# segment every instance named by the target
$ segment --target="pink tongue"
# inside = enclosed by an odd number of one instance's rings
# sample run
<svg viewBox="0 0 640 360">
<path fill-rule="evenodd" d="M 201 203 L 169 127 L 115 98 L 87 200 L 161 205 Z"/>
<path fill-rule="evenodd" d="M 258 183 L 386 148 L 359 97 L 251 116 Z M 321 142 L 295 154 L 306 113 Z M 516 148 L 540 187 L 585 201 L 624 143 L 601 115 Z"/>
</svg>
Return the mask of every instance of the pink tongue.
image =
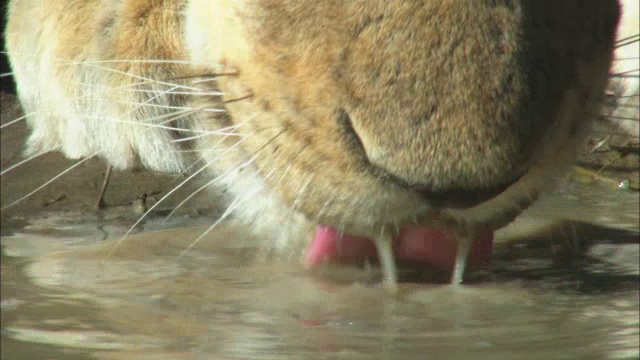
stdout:
<svg viewBox="0 0 640 360">
<path fill-rule="evenodd" d="M 407 260 L 415 263 L 419 263 L 442 270 L 451 271 L 454 265 L 457 247 L 455 242 L 444 232 L 438 229 L 426 228 L 403 228 L 394 242 L 394 253 L 397 260 Z M 341 235 L 336 229 L 326 226 L 318 226 L 313 241 L 307 250 L 306 258 L 307 264 L 311 267 L 316 267 L 326 261 L 347 261 L 377 256 L 376 246 L 369 238 L 347 235 Z M 493 239 L 493 232 L 488 232 L 475 241 L 471 248 L 467 262 L 468 266 L 472 268 L 486 267 L 490 261 Z"/>
</svg>

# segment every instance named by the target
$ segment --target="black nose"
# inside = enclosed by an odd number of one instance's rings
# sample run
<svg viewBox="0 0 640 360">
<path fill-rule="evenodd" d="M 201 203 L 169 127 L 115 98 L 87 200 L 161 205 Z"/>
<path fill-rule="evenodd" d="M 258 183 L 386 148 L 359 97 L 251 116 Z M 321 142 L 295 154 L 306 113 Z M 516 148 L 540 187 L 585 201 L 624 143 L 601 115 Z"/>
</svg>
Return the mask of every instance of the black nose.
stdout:
<svg viewBox="0 0 640 360">
<path fill-rule="evenodd" d="M 396 176 L 378 167 L 369 164 L 369 170 L 377 177 L 383 179 L 412 192 L 423 201 L 433 207 L 438 208 L 443 208 L 462 209 L 474 207 L 497 196 L 506 190 L 518 181 L 520 177 L 494 187 L 470 187 L 463 189 L 452 187 L 441 189 L 435 189 L 431 186 L 423 184 L 410 184 L 406 180 Z"/>
</svg>

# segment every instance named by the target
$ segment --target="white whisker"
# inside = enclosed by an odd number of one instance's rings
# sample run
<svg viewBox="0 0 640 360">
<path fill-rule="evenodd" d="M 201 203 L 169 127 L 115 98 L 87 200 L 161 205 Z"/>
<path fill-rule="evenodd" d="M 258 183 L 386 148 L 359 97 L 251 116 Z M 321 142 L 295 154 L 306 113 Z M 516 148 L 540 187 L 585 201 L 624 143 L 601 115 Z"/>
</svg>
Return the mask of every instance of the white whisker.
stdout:
<svg viewBox="0 0 640 360">
<path fill-rule="evenodd" d="M 248 166 L 256 160 L 258 152 L 259 152 L 270 143 L 282 134 L 284 130 L 277 134 L 258 149 L 256 151 L 252 157 L 245 161 L 233 167 L 224 173 L 217 176 L 202 186 L 191 194 L 176 206 L 168 215 L 165 220 L 165 221 L 174 214 L 176 210 L 182 206 L 194 196 L 211 185 L 238 169 L 243 168 Z M 226 151 L 215 158 L 214 161 L 222 156 L 228 152 Z M 233 148 L 239 145 L 242 141 L 239 141 L 231 147 Z M 245 137 L 241 139 L 243 141 L 249 137 Z M 204 166 L 207 167 L 211 162 Z"/>
<path fill-rule="evenodd" d="M 212 160 L 196 171 L 167 193 L 145 212 L 116 243 L 112 249 L 107 256 L 111 256 L 113 253 L 119 246 L 130 234 L 146 217 L 149 214 L 158 206 L 171 195 L 199 174 L 208 168 L 208 166 L 218 159 L 218 156 Z M 235 144 L 219 156 L 225 155 L 224 154 L 234 148 L 246 139 L 241 139 Z"/>
<path fill-rule="evenodd" d="M 637 43 L 640 39 L 640 34 L 637 34 L 618 40 L 615 45 L 615 48 L 618 48 Z"/>
<path fill-rule="evenodd" d="M 331 196 L 331 192 L 334 190 L 330 190 L 330 194 L 326 197 L 328 198 L 323 204 L 319 211 L 316 213 L 315 217 L 316 221 L 320 222 L 320 220 L 324 215 L 328 208 L 335 199 L 335 196 Z"/>
<path fill-rule="evenodd" d="M 235 125 L 224 128 L 218 129 L 213 133 L 209 133 L 196 135 L 188 137 L 172 140 L 172 142 L 176 143 L 195 140 L 204 137 L 214 135 L 218 135 L 227 137 L 232 136 L 245 136 L 234 132 L 233 131 L 239 128 L 240 124 Z"/>
<path fill-rule="evenodd" d="M 64 64 L 74 65 L 93 64 L 109 64 L 107 63 L 116 64 L 126 63 L 143 64 L 165 64 L 188 65 L 195 65 L 192 61 L 184 60 L 168 60 L 164 59 L 136 60 L 117 60 L 114 59 L 110 60 L 84 60 L 80 62 L 65 61 Z"/>
<path fill-rule="evenodd" d="M 310 185 L 314 177 L 312 172 L 309 177 L 298 190 L 298 193 L 295 200 L 294 201 L 291 206 L 291 208 L 295 210 L 297 209 L 305 194 L 309 185 Z"/>
<path fill-rule="evenodd" d="M 639 70 L 637 69 L 633 69 L 635 70 L 629 70 L 622 72 L 608 75 L 610 76 L 608 77 L 623 78 L 636 78 L 640 76 L 640 74 L 638 74 Z"/>
<path fill-rule="evenodd" d="M 161 92 L 173 95 L 179 95 L 200 96 L 223 96 L 225 92 L 217 91 L 176 91 L 169 90 Z M 131 91 L 138 93 L 156 93 L 160 91 L 151 89 L 132 89 Z M 103 87 L 108 89 L 112 89 L 114 88 Z"/>
<path fill-rule="evenodd" d="M 125 90 L 137 93 L 156 93 L 178 95 L 201 96 L 223 96 L 225 92 L 219 91 L 206 91 L 199 88 L 186 87 L 183 85 L 172 83 L 160 83 L 156 80 L 144 80 L 146 81 L 134 82 L 121 86 L 113 87 L 91 83 L 83 82 L 78 82 L 76 83 L 90 89 L 98 89 L 108 91 L 116 91 Z M 158 84 L 166 86 L 170 86 L 170 90 L 161 90 L 146 88 L 136 88 L 138 87 L 151 85 L 152 84 Z M 180 88 L 180 91 L 175 90 Z"/>
<path fill-rule="evenodd" d="M 195 110 L 197 111 L 204 110 L 203 108 L 199 108 L 187 106 L 164 105 L 161 104 L 144 104 L 143 106 L 151 108 L 157 108 L 171 110 Z M 139 103 L 132 102 L 118 101 L 118 103 L 132 105 L 139 105 Z M 225 112 L 225 110 L 221 108 L 220 108 L 215 112 L 221 112 L 219 113 Z"/>
<path fill-rule="evenodd" d="M 28 162 L 38 157 L 43 155 L 45 153 L 39 153 L 35 155 L 34 155 L 22 160 L 19 162 L 5 169 L 0 172 L 0 176 L 1 176 L 15 168 L 16 168 L 22 165 L 23 164 Z"/>
<path fill-rule="evenodd" d="M 203 162 L 207 163 L 206 158 L 210 152 L 214 151 L 225 150 L 222 148 L 217 148 L 218 145 L 223 142 L 226 138 L 227 137 L 221 137 L 218 142 L 211 147 L 208 147 L 203 154 L 202 150 L 198 149 L 194 149 L 194 152 L 198 154 L 198 159 L 196 160 L 190 165 L 187 168 L 188 171 L 191 171 L 192 168 L 195 168 L 198 163 Z M 235 143 L 232 147 L 236 146 Z"/>
<path fill-rule="evenodd" d="M 241 198 L 239 197 L 235 198 L 222 215 L 206 230 L 197 238 L 184 250 L 181 253 L 178 257 L 179 259 L 183 256 L 216 227 L 226 219 L 239 205 L 254 197 L 256 193 L 261 188 L 259 188 L 247 193 Z M 263 180 L 263 184 L 272 174 L 271 172 L 265 176 Z M 250 162 L 244 162 L 245 166 L 250 165 Z"/>
<path fill-rule="evenodd" d="M 215 134 L 215 131 L 200 130 L 185 128 L 181 128 L 177 127 L 158 124 L 146 123 L 137 121 L 127 120 L 122 120 L 110 118 L 94 117 L 87 117 L 102 120 L 116 122 L 116 123 L 133 124 L 139 126 L 143 126 L 168 130 L 194 133 L 203 134 Z"/>
<path fill-rule="evenodd" d="M 188 196 L 179 203 L 167 216 L 164 221 L 166 221 L 181 207 L 185 204 L 196 195 L 212 185 L 231 173 L 237 169 L 245 167 L 249 165 L 255 161 L 256 155 L 248 160 L 234 167 L 228 171 L 214 178 L 203 185 L 199 188 L 194 191 Z"/>
<path fill-rule="evenodd" d="M 196 91 L 200 89 L 183 85 L 179 85 L 164 81 L 160 80 L 157 80 L 134 74 L 106 67 L 103 67 L 82 62 L 78 62 L 78 65 L 82 65 L 92 67 L 127 76 L 132 78 L 146 81 L 157 84 L 160 84 L 172 87 L 173 86 L 177 86 L 181 88 L 188 89 Z"/>
<path fill-rule="evenodd" d="M 199 84 L 209 82 L 216 81 L 218 76 L 208 78 L 200 79 L 192 81 L 192 84 Z M 236 75 L 236 73 L 222 73 L 218 75 Z"/>
<path fill-rule="evenodd" d="M 0 209 L 0 210 L 4 210 L 18 203 L 39 191 L 59 178 L 65 174 L 83 163 L 96 156 L 95 152 L 94 154 L 84 158 L 79 161 L 75 164 L 65 170 L 40 186 L 26 195 L 22 197 L 8 205 Z"/>
<path fill-rule="evenodd" d="M 22 116 L 7 123 L 0 126 L 0 129 L 7 127 L 13 124 L 25 119 L 29 116 L 33 115 L 34 114 L 38 112 L 33 112 Z"/>
<path fill-rule="evenodd" d="M 125 90 L 135 92 L 156 92 L 153 90 L 151 90 L 136 88 L 142 86 L 147 86 L 155 83 L 153 80 L 146 80 L 144 81 L 127 83 L 121 86 L 110 86 L 102 85 L 94 83 L 82 82 L 72 82 L 72 84 L 82 85 L 84 87 L 88 89 L 95 90 L 100 90 L 117 92 L 118 91 Z"/>
<path fill-rule="evenodd" d="M 202 111 L 203 108 L 192 108 L 188 110 L 178 111 L 170 113 L 147 119 L 147 121 L 152 120 L 150 121 L 162 120 L 158 125 L 162 125 L 170 123 L 196 113 Z M 224 113 L 224 110 L 219 111 Z M 185 129 L 185 131 L 187 130 L 189 129 Z"/>
<path fill-rule="evenodd" d="M 138 110 L 145 106 L 150 106 L 155 105 L 151 103 L 151 102 L 159 98 L 165 94 L 166 92 L 162 91 L 164 92 L 154 92 L 155 96 L 152 97 L 148 99 L 142 103 L 134 103 L 136 106 L 127 113 L 129 116 L 133 114 Z M 175 89 L 178 88 L 174 86 L 170 89 L 167 91 L 170 91 Z"/>
<path fill-rule="evenodd" d="M 205 137 L 214 135 L 214 133 L 205 133 L 203 134 L 195 135 L 187 137 L 171 140 L 172 143 L 178 143 L 192 141 Z M 242 136 L 242 135 L 234 133 L 229 133 L 222 132 L 218 133 L 215 133 L 215 135 L 225 136 Z"/>
<path fill-rule="evenodd" d="M 240 202 L 237 197 L 227 208 L 223 214 L 206 230 L 188 246 L 182 251 L 178 257 L 179 259 L 183 256 L 199 242 L 203 238 L 208 234 L 223 221 L 236 209 L 237 205 Z"/>
<path fill-rule="evenodd" d="M 180 149 L 182 150 L 177 150 L 176 153 L 201 153 L 201 150 L 197 149 Z"/>
</svg>

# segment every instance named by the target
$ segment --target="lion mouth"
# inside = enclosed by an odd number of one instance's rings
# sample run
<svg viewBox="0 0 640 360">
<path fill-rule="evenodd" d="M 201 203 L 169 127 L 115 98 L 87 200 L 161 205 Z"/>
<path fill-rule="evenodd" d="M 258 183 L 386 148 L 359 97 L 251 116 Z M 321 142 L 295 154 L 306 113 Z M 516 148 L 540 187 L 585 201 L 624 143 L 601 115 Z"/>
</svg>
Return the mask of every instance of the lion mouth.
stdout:
<svg viewBox="0 0 640 360">
<path fill-rule="evenodd" d="M 421 268 L 426 267 L 448 274 L 452 272 L 455 264 L 457 249 L 456 241 L 444 230 L 426 227 L 408 227 L 401 229 L 393 242 L 393 251 L 396 261 L 408 263 Z M 377 258 L 378 253 L 374 241 L 368 238 L 341 233 L 331 226 L 319 225 L 316 229 L 314 238 L 306 251 L 306 263 L 311 268 L 316 268 L 325 263 L 353 262 L 370 258 Z M 490 262 L 493 243 L 493 231 L 487 231 L 479 236 L 473 243 L 467 259 L 467 267 L 472 268 L 486 268 Z"/>
<path fill-rule="evenodd" d="M 393 238 L 391 248 L 395 263 L 404 264 L 419 269 L 429 269 L 443 275 L 452 275 L 458 254 L 458 242 L 453 233 L 454 225 L 442 223 L 437 219 L 441 216 L 430 212 L 426 222 L 419 220 L 413 225 L 402 226 Z M 374 238 L 339 231 L 333 226 L 322 224 L 317 226 L 313 239 L 306 249 L 306 265 L 310 268 L 316 268 L 326 263 L 361 263 L 366 259 L 379 259 L 380 254 Z M 436 194 L 414 189 L 418 198 L 425 198 L 431 207 L 466 213 L 492 199 L 498 198 L 510 187 L 521 179 L 520 176 L 517 180 L 498 188 L 485 191 L 467 192 L 454 191 Z M 480 226 L 476 237 L 471 243 L 466 262 L 466 269 L 484 269 L 489 267 L 492 253 L 495 226 Z M 499 213 L 496 218 L 501 220 L 505 218 L 512 219 L 516 214 L 506 214 Z M 453 218 L 466 218 L 463 216 L 454 216 Z M 483 224 L 486 219 L 478 223 Z"/>
</svg>

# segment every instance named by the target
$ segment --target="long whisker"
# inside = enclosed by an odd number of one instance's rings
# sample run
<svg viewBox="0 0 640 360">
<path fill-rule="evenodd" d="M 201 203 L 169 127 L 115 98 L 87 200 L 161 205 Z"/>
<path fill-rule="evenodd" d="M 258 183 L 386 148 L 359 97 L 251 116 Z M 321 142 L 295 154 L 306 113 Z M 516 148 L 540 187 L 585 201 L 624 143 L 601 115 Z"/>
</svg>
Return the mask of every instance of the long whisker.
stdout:
<svg viewBox="0 0 640 360">
<path fill-rule="evenodd" d="M 638 78 L 640 75 L 635 72 L 638 72 L 640 70 L 636 69 L 634 70 L 630 70 L 619 73 L 614 74 L 610 74 L 609 77 L 622 78 Z"/>
<path fill-rule="evenodd" d="M 615 98 L 620 99 L 630 98 L 637 97 L 640 95 L 638 94 L 632 94 L 628 95 L 615 95 Z M 603 100 L 607 100 L 606 96 L 605 98 L 602 98 L 601 101 Z"/>
<path fill-rule="evenodd" d="M 155 96 L 147 100 L 141 104 L 136 104 L 138 106 L 130 111 L 129 114 L 133 114 L 136 110 L 146 105 L 150 105 L 152 101 L 178 88 L 178 86 L 175 86 L 170 89 L 166 91 L 161 92 L 157 92 Z M 193 113 L 193 111 L 198 111 L 198 109 L 188 109 L 192 111 L 192 112 L 187 111 L 186 113 L 176 112 L 172 114 L 168 119 L 161 123 L 172 122 L 170 121 L 178 120 L 182 118 L 186 117 Z M 161 117 L 157 117 L 156 119 L 163 118 Z M 223 108 L 219 110 L 224 111 Z"/>
<path fill-rule="evenodd" d="M 300 154 L 305 150 L 308 145 L 306 143 L 291 159 L 288 164 L 274 188 L 278 188 L 282 181 L 283 181 L 295 162 L 295 161 Z"/>
<path fill-rule="evenodd" d="M 178 257 L 179 259 L 183 256 L 199 242 L 203 238 L 208 234 L 223 221 L 237 208 L 237 204 L 241 202 L 237 197 L 227 208 L 223 214 L 206 230 L 188 246 L 182 251 Z"/>
<path fill-rule="evenodd" d="M 138 75 L 106 67 L 103 67 L 82 62 L 78 62 L 78 65 L 82 65 L 90 67 L 94 67 L 103 70 L 123 75 L 133 78 L 151 82 L 151 83 L 155 83 L 164 85 L 172 87 L 173 86 L 178 86 L 181 88 L 189 89 L 194 91 L 198 91 L 198 88 L 186 86 L 187 85 L 179 85 L 172 83 L 153 79 Z"/>
<path fill-rule="evenodd" d="M 100 64 L 119 63 L 163 63 L 181 65 L 194 65 L 193 62 L 184 60 L 167 60 L 163 59 L 153 60 L 102 60 L 92 61 L 88 60 L 76 61 L 71 61 L 63 59 L 57 59 L 53 61 L 57 64 L 68 66 L 82 66 L 91 67 L 119 74 L 153 83 L 161 84 L 169 86 L 174 86 L 175 84 L 153 79 L 119 70 L 100 65 Z M 195 91 L 199 89 L 183 85 L 177 85 L 183 88 Z M 16 56 L 15 52 L 12 56 Z"/>
<path fill-rule="evenodd" d="M 192 84 L 196 84 L 206 82 L 215 81 L 218 77 L 231 76 L 236 76 L 239 74 L 235 71 L 230 71 L 226 72 L 222 71 L 222 72 L 195 74 L 184 75 L 176 76 L 168 78 L 165 78 L 165 81 L 176 80 L 181 80 L 198 79 L 191 82 Z"/>
<path fill-rule="evenodd" d="M 194 149 L 191 151 L 194 152 L 198 155 L 198 159 L 193 162 L 192 164 L 187 167 L 188 172 L 189 171 L 193 168 L 195 168 L 197 164 L 204 161 L 207 164 L 209 164 L 206 159 L 206 157 L 210 152 L 214 151 L 219 150 L 218 145 L 225 141 L 227 137 L 222 137 L 212 146 L 207 148 L 204 153 L 199 149 Z M 190 151 L 188 150 L 184 152 L 192 152 Z M 220 157 L 216 157 L 217 160 Z M 232 146 L 236 146 L 235 144 Z M 226 152 L 223 153 L 226 154 Z M 207 166 L 209 165 L 204 165 Z"/>
<path fill-rule="evenodd" d="M 155 95 L 142 103 L 135 103 L 133 104 L 137 105 L 126 114 L 129 115 L 133 114 L 138 110 L 145 106 L 153 105 L 152 102 L 153 101 L 161 97 L 168 92 L 177 89 L 177 86 L 175 86 L 170 89 L 166 91 L 158 92 L 154 92 Z"/>
<path fill-rule="evenodd" d="M 20 121 L 25 119 L 30 116 L 37 113 L 38 112 L 33 112 L 22 116 L 7 123 L 0 126 L 0 129 L 2 129 Z"/>
<path fill-rule="evenodd" d="M 209 165 L 216 161 L 219 158 L 215 158 L 206 164 L 198 170 L 196 171 L 166 194 L 145 212 L 116 243 L 113 248 L 109 253 L 107 257 L 111 256 L 119 246 L 130 234 L 146 217 L 149 214 L 158 206 L 172 194 L 174 193 L 192 179 L 202 172 L 207 169 Z M 233 149 L 247 138 L 241 139 L 235 144 L 219 156 L 223 156 L 227 152 Z"/>
<path fill-rule="evenodd" d="M 244 135 L 233 132 L 240 127 L 240 123 L 235 125 L 218 129 L 213 133 L 208 133 L 191 136 L 178 139 L 172 140 L 172 142 L 177 143 L 181 142 L 190 141 L 203 137 L 209 136 L 215 134 L 215 135 L 232 136 L 242 136 Z"/>
<path fill-rule="evenodd" d="M 300 204 L 306 192 L 309 185 L 313 182 L 314 178 L 313 174 L 310 174 L 309 178 L 308 178 L 298 190 L 298 193 L 294 201 L 291 206 L 292 209 L 296 210 Z"/>
<path fill-rule="evenodd" d="M 10 171 L 32 160 L 45 154 L 46 153 L 38 153 L 22 160 L 15 164 L 5 169 L 0 172 L 0 176 L 1 176 Z"/>
<path fill-rule="evenodd" d="M 135 60 L 117 59 L 111 59 L 107 60 L 94 60 L 72 61 L 68 61 L 62 60 L 64 65 L 72 65 L 95 64 L 121 64 L 125 63 L 142 64 L 164 64 L 187 65 L 194 65 L 193 61 L 183 60 L 178 60 L 156 59 Z"/>
<path fill-rule="evenodd" d="M 125 101 L 113 101 L 119 104 L 130 105 L 139 105 L 140 107 L 153 108 L 172 110 L 185 110 L 183 111 L 193 110 L 200 111 L 201 108 L 186 106 L 166 105 L 160 104 L 146 104 L 148 103 L 143 104 L 135 102 Z M 212 111 L 208 112 L 225 112 L 225 110 L 220 108 L 210 108 L 216 110 Z M 153 119 L 148 119 L 151 120 Z"/>
<path fill-rule="evenodd" d="M 187 247 L 181 253 L 178 257 L 179 259 L 183 256 L 216 227 L 221 223 L 241 204 L 252 198 L 259 189 L 249 192 L 242 197 L 235 198 L 222 215 L 206 230 Z M 263 179 L 264 183 L 272 174 L 272 171 Z M 244 166 L 247 166 L 251 164 L 253 160 L 244 163 Z"/>
<path fill-rule="evenodd" d="M 214 178 L 203 185 L 194 191 L 188 196 L 184 199 L 168 214 L 163 222 L 165 222 L 181 207 L 185 204 L 196 195 L 209 187 L 234 171 L 239 168 L 246 166 L 255 160 L 255 157 L 252 158 L 245 162 Z"/>
<path fill-rule="evenodd" d="M 220 91 L 208 91 L 198 88 L 186 87 L 183 85 L 169 82 L 165 79 L 158 80 L 150 79 L 146 79 L 142 81 L 130 83 L 121 86 L 113 87 L 92 83 L 82 82 L 78 82 L 78 84 L 91 89 L 101 89 L 109 91 L 124 90 L 132 91 L 138 93 L 168 93 L 178 95 L 187 95 L 218 96 L 224 95 L 224 93 Z M 169 90 L 158 91 L 157 89 L 139 88 L 141 87 L 150 85 L 153 84 L 159 84 L 169 86 Z M 195 84 L 200 82 L 193 81 L 192 83 Z M 159 81 L 163 81 L 160 84 Z"/>
<path fill-rule="evenodd" d="M 117 123 L 132 124 L 139 126 L 143 126 L 168 130 L 175 131 L 187 132 L 201 134 L 217 134 L 215 130 L 214 131 L 193 129 L 187 128 L 181 128 L 173 126 L 169 126 L 160 124 L 156 124 L 143 122 L 128 120 L 123 120 L 108 118 L 95 118 L 97 119 L 115 122 Z M 184 115 L 188 115 L 196 112 L 199 110 L 193 110 L 191 111 L 185 111 L 184 113 L 176 115 L 176 113 L 172 114 L 173 116 Z M 176 120 L 173 118 L 169 120 Z"/>
<path fill-rule="evenodd" d="M 608 118 L 622 120 L 639 121 L 639 119 L 637 118 L 628 117 L 622 116 L 610 115 L 605 116 Z"/>
<path fill-rule="evenodd" d="M 640 34 L 636 35 L 630 36 L 629 37 L 618 40 L 615 45 L 615 48 L 618 48 L 633 44 L 639 41 L 640 41 Z"/>
<path fill-rule="evenodd" d="M 284 133 L 285 129 L 277 134 L 254 152 L 254 155 L 245 162 L 241 163 L 222 174 L 217 176 L 193 192 L 188 196 L 173 209 L 166 217 L 165 221 L 174 214 L 177 210 L 179 208 L 200 192 L 231 173 L 236 170 L 247 166 L 256 160 L 258 153 L 262 150 L 283 133 Z"/>
<path fill-rule="evenodd" d="M 168 90 L 160 92 L 163 94 L 178 95 L 201 96 L 222 96 L 225 94 L 220 91 L 181 91 Z M 138 93 L 158 93 L 158 90 L 148 89 L 132 89 L 131 91 Z M 104 87 L 102 88 L 108 89 L 112 89 L 114 88 Z M 175 90 L 179 87 L 174 87 Z"/>
<path fill-rule="evenodd" d="M 68 172 L 94 157 L 98 154 L 95 153 L 82 159 L 62 172 L 40 186 L 26 195 L 18 199 L 10 204 L 3 207 L 0 210 L 4 210 L 18 203 L 34 194 L 53 182 Z"/>
<path fill-rule="evenodd" d="M 180 80 L 195 79 L 198 79 L 191 81 L 191 84 L 199 84 L 207 82 L 216 81 L 218 77 L 225 76 L 233 76 L 238 75 L 235 73 L 211 73 L 204 75 L 195 75 L 179 76 L 161 79 L 160 80 L 166 83 L 176 84 L 170 81 Z M 134 88 L 133 91 L 138 91 L 142 92 L 148 90 L 140 89 L 134 89 L 137 87 L 144 86 L 158 82 L 155 80 L 145 80 L 143 81 L 135 82 L 117 87 L 110 87 L 88 83 L 83 85 L 93 88 L 100 88 L 113 89 L 117 90 Z M 207 92 L 199 88 L 186 88 L 189 89 L 193 89 L 195 90 L 183 92 L 185 95 L 202 94 L 218 95 L 216 91 Z M 179 93 L 174 91 L 173 93 Z"/>
<path fill-rule="evenodd" d="M 186 111 L 178 111 L 148 119 L 147 121 L 162 120 L 164 121 L 159 122 L 159 125 L 169 124 L 175 121 L 186 117 L 195 113 L 201 112 L 205 112 L 222 113 L 226 110 L 219 108 L 215 108 L 202 107 L 198 108 L 191 108 Z M 202 131 L 207 131 L 205 130 L 199 130 Z"/>
<path fill-rule="evenodd" d="M 193 81 L 192 80 L 192 84 L 199 84 L 214 81 L 219 77 L 226 76 L 238 76 L 238 72 L 232 71 L 230 72 L 222 72 L 210 74 L 202 75 L 190 75 L 171 78 L 176 80 L 185 79 L 198 79 Z"/>
</svg>

